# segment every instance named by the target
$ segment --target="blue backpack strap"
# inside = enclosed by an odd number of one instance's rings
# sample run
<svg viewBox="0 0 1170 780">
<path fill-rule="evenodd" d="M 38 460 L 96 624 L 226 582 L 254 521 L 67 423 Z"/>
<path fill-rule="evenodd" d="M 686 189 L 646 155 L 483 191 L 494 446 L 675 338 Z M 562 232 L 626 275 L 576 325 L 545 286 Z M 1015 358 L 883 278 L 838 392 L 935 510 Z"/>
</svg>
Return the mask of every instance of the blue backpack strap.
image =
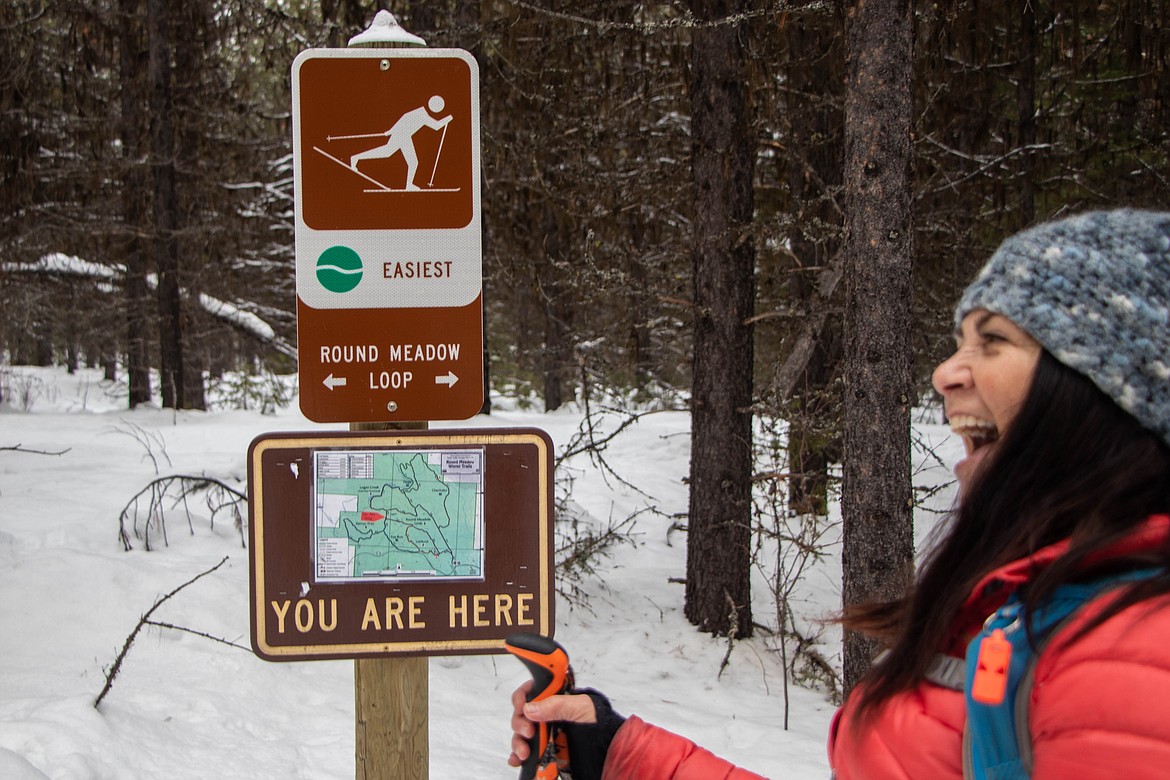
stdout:
<svg viewBox="0 0 1170 780">
<path fill-rule="evenodd" d="M 1162 569 L 1149 569 L 1103 578 L 1086 583 L 1069 584 L 1058 587 L 1049 599 L 1038 605 L 1031 617 L 1031 638 L 1023 602 L 1015 594 L 985 622 L 983 631 L 972 640 L 967 649 L 964 693 L 967 717 L 963 745 L 963 775 L 968 780 L 1025 780 L 1030 777 L 1032 766 L 1031 736 L 1029 732 L 1029 709 L 1032 677 L 1036 659 L 1051 637 L 1087 603 L 1109 589 L 1160 574 Z"/>
</svg>

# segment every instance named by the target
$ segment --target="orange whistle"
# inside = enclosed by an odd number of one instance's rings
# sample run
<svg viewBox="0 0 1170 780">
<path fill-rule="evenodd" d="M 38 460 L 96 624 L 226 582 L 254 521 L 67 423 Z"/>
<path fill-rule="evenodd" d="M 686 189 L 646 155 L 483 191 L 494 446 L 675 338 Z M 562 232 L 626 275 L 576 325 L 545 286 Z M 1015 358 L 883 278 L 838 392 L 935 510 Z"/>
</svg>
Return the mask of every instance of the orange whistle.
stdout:
<svg viewBox="0 0 1170 780">
<path fill-rule="evenodd" d="M 971 694 L 973 700 L 986 705 L 998 705 L 1003 702 L 1006 691 L 1011 655 L 1011 645 L 1001 629 L 995 629 L 991 635 L 981 640 L 977 660 L 977 664 L 973 680 Z"/>
</svg>

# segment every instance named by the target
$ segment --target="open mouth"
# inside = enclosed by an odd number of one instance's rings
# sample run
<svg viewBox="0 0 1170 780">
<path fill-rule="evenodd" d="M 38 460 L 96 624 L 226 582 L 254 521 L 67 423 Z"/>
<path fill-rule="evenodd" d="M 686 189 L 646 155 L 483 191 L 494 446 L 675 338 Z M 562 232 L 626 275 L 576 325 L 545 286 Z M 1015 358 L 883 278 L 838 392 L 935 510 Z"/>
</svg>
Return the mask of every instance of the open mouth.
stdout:
<svg viewBox="0 0 1170 780">
<path fill-rule="evenodd" d="M 997 441 L 999 437 L 999 430 L 993 422 L 972 416 L 966 415 L 958 415 L 950 419 L 950 426 L 953 432 L 962 437 L 967 445 L 967 449 L 969 454 L 974 452 Z"/>
</svg>

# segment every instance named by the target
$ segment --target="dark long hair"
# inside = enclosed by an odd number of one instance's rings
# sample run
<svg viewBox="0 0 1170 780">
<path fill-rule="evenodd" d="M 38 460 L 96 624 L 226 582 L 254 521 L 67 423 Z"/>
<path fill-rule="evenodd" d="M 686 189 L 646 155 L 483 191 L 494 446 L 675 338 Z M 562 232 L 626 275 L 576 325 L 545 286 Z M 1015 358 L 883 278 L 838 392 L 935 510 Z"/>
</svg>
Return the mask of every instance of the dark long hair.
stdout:
<svg viewBox="0 0 1170 780">
<path fill-rule="evenodd" d="M 1121 539 L 1151 515 L 1170 512 L 1170 449 L 1157 435 L 1145 429 L 1087 379 L 1043 351 L 1025 402 L 991 455 L 983 463 L 948 520 L 947 531 L 924 560 L 911 593 L 900 601 L 865 605 L 845 612 L 844 626 L 885 639 L 891 650 L 870 670 L 861 702 L 862 713 L 920 682 L 934 655 L 957 642 L 955 619 L 969 594 L 981 579 L 996 568 L 1064 539 L 1071 540 L 1067 553 L 1044 569 L 1028 587 L 1025 602 L 1039 603 L 1060 584 L 1118 568 L 1119 561 L 1093 565 L 1092 554 Z M 1170 572 L 1137 585 L 1095 621 L 1094 625 L 1126 606 L 1154 594 L 1170 592 Z M 1120 561 L 1129 567 L 1159 565 L 1170 567 L 1170 547 Z"/>
</svg>

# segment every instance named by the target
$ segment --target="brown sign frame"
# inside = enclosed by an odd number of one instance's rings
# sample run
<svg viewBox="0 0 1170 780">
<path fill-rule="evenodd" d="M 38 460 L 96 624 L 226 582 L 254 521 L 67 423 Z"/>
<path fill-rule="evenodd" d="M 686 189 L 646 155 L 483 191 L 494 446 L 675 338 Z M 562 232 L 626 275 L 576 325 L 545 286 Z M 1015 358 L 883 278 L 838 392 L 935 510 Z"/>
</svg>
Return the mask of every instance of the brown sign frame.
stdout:
<svg viewBox="0 0 1170 780">
<path fill-rule="evenodd" d="M 298 55 L 292 67 L 294 193 L 300 405 L 305 416 L 316 422 L 406 422 L 468 419 L 480 411 L 484 400 L 481 175 L 478 63 L 470 53 L 457 49 L 349 49 L 309 49 Z"/>
<path fill-rule="evenodd" d="M 532 428 L 405 431 L 273 433 L 256 437 L 248 451 L 251 640 L 255 654 L 270 661 L 503 653 L 505 637 L 518 630 L 552 635 L 555 627 L 552 442 L 545 432 Z M 458 579 L 444 577 L 422 580 L 318 581 L 311 546 L 315 530 L 312 456 L 322 452 L 469 450 L 483 451 L 483 565 L 479 577 Z"/>
</svg>

